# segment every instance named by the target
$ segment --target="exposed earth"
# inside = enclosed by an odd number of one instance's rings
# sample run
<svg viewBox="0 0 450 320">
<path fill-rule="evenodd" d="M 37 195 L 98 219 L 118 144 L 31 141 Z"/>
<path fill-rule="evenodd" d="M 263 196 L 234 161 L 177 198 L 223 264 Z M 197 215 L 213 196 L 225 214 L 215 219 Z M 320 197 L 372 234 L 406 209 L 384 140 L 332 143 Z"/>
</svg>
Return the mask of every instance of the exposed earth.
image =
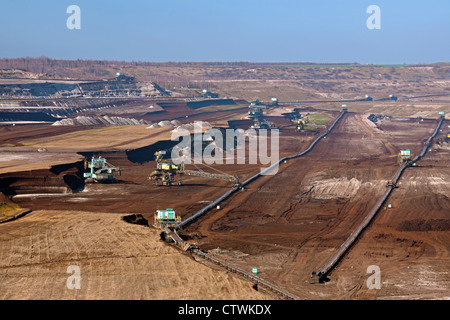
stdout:
<svg viewBox="0 0 450 320">
<path fill-rule="evenodd" d="M 249 129 L 253 122 L 248 118 L 248 96 L 232 100 L 196 99 L 197 105 L 188 104 L 192 100 L 181 98 L 170 101 L 163 97 L 132 101 L 129 109 L 126 102 L 104 109 L 93 106 L 79 114 L 71 114 L 68 119 L 82 115 L 87 117 L 124 116 L 144 122 L 128 125 L 112 123 L 53 125 L 56 121 L 24 123 L 4 121 L 0 127 L 0 191 L 5 195 L 1 203 L 6 215 L 26 207 L 32 212 L 0 225 L 1 267 L 1 299 L 278 299 L 272 292 L 253 289 L 251 282 L 201 261 L 163 242 L 157 230 L 151 227 L 156 209 L 174 208 L 183 220 L 189 217 L 232 188 L 230 181 L 182 175 L 182 186 L 158 186 L 148 177 L 155 168 L 154 152 L 173 147 L 172 132 L 178 128 L 193 129 L 193 121 L 203 121 L 209 127 Z M 320 268 L 359 224 L 381 196 L 398 167 L 398 153 L 409 148 L 413 155 L 418 155 L 438 124 L 439 111 L 450 110 L 448 96 L 436 98 L 418 98 L 406 101 L 357 101 L 348 103 L 348 112 L 326 138 L 320 140 L 311 152 L 302 157 L 281 163 L 276 175 L 262 176 L 181 230 L 181 237 L 196 244 L 212 256 L 249 272 L 256 266 L 260 277 L 302 299 L 450 299 L 450 200 L 449 141 L 450 123 L 447 119 L 424 157 L 415 166 L 406 169 L 398 185 L 371 224 L 323 283 L 310 284 L 311 272 Z M 294 155 L 306 149 L 338 116 L 342 103 L 326 102 L 309 104 L 295 103 L 272 107 L 264 112 L 280 131 L 279 157 Z M 85 170 L 84 159 L 99 154 L 123 171 L 115 184 L 86 184 L 81 176 Z M 246 164 L 187 165 L 188 169 L 236 175 L 241 182 L 257 173 L 265 164 L 248 164 L 248 153 Z M 286 115 L 296 109 L 305 117 L 322 121 L 311 129 L 299 131 Z M 80 265 L 83 282 L 80 290 L 67 290 L 68 265 Z M 379 266 L 381 273 L 381 289 L 369 289 L 366 282 L 370 275 L 369 266 Z M 131 224 L 121 218 L 131 214 L 142 215 L 150 226 Z"/>
</svg>

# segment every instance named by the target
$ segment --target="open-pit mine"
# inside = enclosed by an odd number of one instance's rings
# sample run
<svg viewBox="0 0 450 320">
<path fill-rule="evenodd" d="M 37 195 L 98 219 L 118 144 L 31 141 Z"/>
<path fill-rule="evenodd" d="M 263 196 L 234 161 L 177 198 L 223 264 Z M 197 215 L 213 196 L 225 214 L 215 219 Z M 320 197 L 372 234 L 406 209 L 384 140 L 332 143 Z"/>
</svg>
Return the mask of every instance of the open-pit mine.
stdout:
<svg viewBox="0 0 450 320">
<path fill-rule="evenodd" d="M 82 79 L 10 69 L 0 71 L 0 299 L 247 299 L 251 300 L 296 299 L 318 300 L 325 299 L 450 299 L 450 121 L 449 64 L 427 66 L 315 68 L 270 64 L 164 64 L 118 66 L 105 80 L 88 75 Z M 175 162 L 171 154 L 181 140 L 180 135 L 192 135 L 192 142 L 185 154 L 197 160 L 199 155 L 212 154 L 218 162 L 192 161 Z M 238 158 L 238 138 L 228 144 L 216 135 L 227 131 L 244 132 L 243 157 Z M 269 157 L 274 141 L 277 147 L 277 158 L 265 163 L 259 157 L 264 150 Z M 72 270 L 78 270 L 81 279 L 78 287 L 71 285 Z M 259 145 L 256 150 L 251 138 L 254 133 Z M 262 140 L 263 133 L 272 133 L 267 141 Z M 233 77 L 223 70 L 233 70 Z"/>
</svg>

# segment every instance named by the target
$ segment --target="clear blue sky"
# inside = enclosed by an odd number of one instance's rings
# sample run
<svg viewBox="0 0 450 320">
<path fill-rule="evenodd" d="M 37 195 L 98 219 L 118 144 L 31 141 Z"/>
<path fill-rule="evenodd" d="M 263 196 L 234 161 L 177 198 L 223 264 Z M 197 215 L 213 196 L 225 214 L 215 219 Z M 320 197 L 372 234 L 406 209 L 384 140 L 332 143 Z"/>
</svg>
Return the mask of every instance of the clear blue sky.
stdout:
<svg viewBox="0 0 450 320">
<path fill-rule="evenodd" d="M 450 61 L 450 0 L 308 0 L 158 0 L 0 0 L 0 58 L 45 56 L 58 59 L 98 59 L 134 61 L 240 61 L 263 62 L 348 62 L 371 63 L 428 63 Z M 81 8 L 81 30 L 70 30 L 66 27 L 67 7 L 74 4 Z M 381 30 L 369 30 L 366 26 L 366 21 L 370 15 L 365 12 L 370 5 L 378 5 L 381 10 Z"/>
</svg>

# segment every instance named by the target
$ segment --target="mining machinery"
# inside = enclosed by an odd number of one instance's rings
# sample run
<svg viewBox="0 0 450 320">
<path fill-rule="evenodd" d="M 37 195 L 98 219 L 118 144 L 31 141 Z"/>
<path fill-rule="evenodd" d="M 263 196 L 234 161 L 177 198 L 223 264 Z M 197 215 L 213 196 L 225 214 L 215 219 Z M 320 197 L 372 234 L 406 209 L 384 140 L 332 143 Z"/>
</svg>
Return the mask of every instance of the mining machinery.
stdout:
<svg viewBox="0 0 450 320">
<path fill-rule="evenodd" d="M 235 176 L 227 174 L 209 173 L 209 172 L 193 170 L 185 170 L 185 166 L 184 161 L 180 164 L 175 164 L 171 162 L 162 162 L 163 156 L 167 153 L 164 151 L 159 151 L 155 152 L 157 167 L 152 173 L 148 179 L 155 180 L 157 185 L 161 185 L 170 186 L 177 184 L 180 186 L 182 185 L 182 181 L 178 179 L 177 183 L 175 181 L 177 176 L 185 174 L 185 175 L 203 177 L 214 179 L 220 179 L 229 181 L 234 183 L 234 187 L 240 188 L 242 187 L 239 181 L 239 178 Z"/>
<path fill-rule="evenodd" d="M 264 129 L 268 128 L 273 127 L 273 123 L 269 120 L 264 117 L 263 110 L 267 109 L 270 107 L 268 105 L 264 105 L 256 98 L 254 102 L 251 102 L 250 106 L 248 107 L 251 109 L 248 113 L 254 124 L 253 124 L 252 128 L 259 129 Z"/>
<path fill-rule="evenodd" d="M 398 188 L 398 187 L 394 181 L 390 180 L 389 179 L 386 183 L 386 187 Z"/>
<path fill-rule="evenodd" d="M 411 165 L 413 158 L 413 156 L 409 148 L 405 150 L 401 150 L 399 154 L 398 155 L 399 164 L 401 164 L 406 163 L 408 166 Z"/>
<path fill-rule="evenodd" d="M 171 162 L 166 162 L 162 161 L 164 156 L 167 153 L 164 151 L 155 151 L 156 161 L 157 166 L 148 179 L 155 180 L 156 184 L 159 185 L 171 186 L 175 184 L 175 176 L 181 171 L 182 167 L 181 165 L 178 165 Z M 179 181 L 178 184 L 181 185 L 181 181 Z"/>
<path fill-rule="evenodd" d="M 203 89 L 202 92 L 202 97 L 207 98 L 218 98 L 219 95 L 216 93 L 211 92 L 209 89 Z"/>
<path fill-rule="evenodd" d="M 297 130 L 298 131 L 299 131 L 303 130 L 305 126 L 308 122 L 308 119 L 306 118 L 304 119 L 300 113 L 300 109 L 297 108 L 293 109 L 293 112 L 281 114 L 283 115 L 289 119 L 295 126 Z M 308 114 L 305 115 L 309 115 L 309 112 Z"/>
<path fill-rule="evenodd" d="M 305 125 L 307 122 L 307 120 L 303 120 L 299 119 L 298 121 L 297 119 L 296 127 L 297 125 L 297 130 L 299 131 L 303 130 Z"/>
<path fill-rule="evenodd" d="M 176 215 L 175 210 L 172 208 L 168 208 L 164 210 L 156 210 L 156 212 L 154 215 L 154 221 L 153 226 L 156 228 L 163 230 L 167 228 L 168 229 L 172 228 L 181 221 L 180 217 Z"/>
<path fill-rule="evenodd" d="M 239 182 L 239 178 L 235 176 L 226 174 L 221 174 L 211 173 L 203 171 L 189 170 L 185 170 L 184 167 L 182 171 L 180 171 L 181 174 L 185 174 L 191 176 L 205 177 L 208 178 L 226 180 L 234 183 L 234 187 L 241 189 L 242 187 L 241 183 Z"/>
<path fill-rule="evenodd" d="M 101 183 L 106 182 L 117 182 L 114 172 L 118 172 L 120 177 L 122 169 L 114 166 L 108 163 L 105 158 L 99 156 L 97 159 L 94 155 L 89 162 L 86 158 L 85 161 L 85 169 L 90 169 L 90 171 L 83 174 L 84 178 L 85 178 L 85 182 L 90 183 L 97 182 Z"/>
</svg>

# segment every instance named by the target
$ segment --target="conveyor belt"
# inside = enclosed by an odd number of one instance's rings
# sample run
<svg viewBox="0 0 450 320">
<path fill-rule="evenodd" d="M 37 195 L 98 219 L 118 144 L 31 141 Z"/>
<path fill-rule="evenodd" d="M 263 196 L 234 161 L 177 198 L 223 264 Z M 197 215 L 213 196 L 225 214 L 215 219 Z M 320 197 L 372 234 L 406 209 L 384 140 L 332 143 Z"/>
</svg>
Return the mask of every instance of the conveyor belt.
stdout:
<svg viewBox="0 0 450 320">
<path fill-rule="evenodd" d="M 193 250 L 192 253 L 221 266 L 222 267 L 230 271 L 238 274 L 260 285 L 261 285 L 286 298 L 294 300 L 300 299 L 296 296 L 270 283 L 251 273 L 231 265 L 216 258 L 212 257 L 205 253 L 199 250 Z"/>
<path fill-rule="evenodd" d="M 396 172 L 392 180 L 392 183 L 386 186 L 387 188 L 383 194 L 360 225 L 356 228 L 333 256 L 316 272 L 314 270 L 313 275 L 317 276 L 319 282 L 332 270 L 343 257 L 362 232 L 370 223 L 392 192 L 404 171 L 407 167 L 407 163 L 403 163 Z M 433 134 L 429 137 L 421 154 L 413 159 L 413 163 L 417 161 L 425 155 L 431 142 L 438 133 L 445 117 L 441 117 L 437 126 Z"/>
<path fill-rule="evenodd" d="M 287 160 L 288 160 L 300 157 L 310 152 L 318 142 L 330 133 L 331 131 L 342 118 L 346 113 L 347 111 L 344 109 L 336 119 L 327 131 L 314 140 L 308 148 L 302 152 L 293 156 L 285 157 L 279 160 L 275 163 L 268 167 L 262 170 L 258 173 L 244 181 L 240 186 L 244 187 L 251 182 L 255 180 L 261 176 L 277 167 L 282 163 Z M 233 187 L 224 194 L 218 198 L 210 204 L 200 210 L 190 217 L 182 221 L 175 226 L 176 229 L 186 225 L 205 213 L 226 199 L 241 188 Z"/>
</svg>

